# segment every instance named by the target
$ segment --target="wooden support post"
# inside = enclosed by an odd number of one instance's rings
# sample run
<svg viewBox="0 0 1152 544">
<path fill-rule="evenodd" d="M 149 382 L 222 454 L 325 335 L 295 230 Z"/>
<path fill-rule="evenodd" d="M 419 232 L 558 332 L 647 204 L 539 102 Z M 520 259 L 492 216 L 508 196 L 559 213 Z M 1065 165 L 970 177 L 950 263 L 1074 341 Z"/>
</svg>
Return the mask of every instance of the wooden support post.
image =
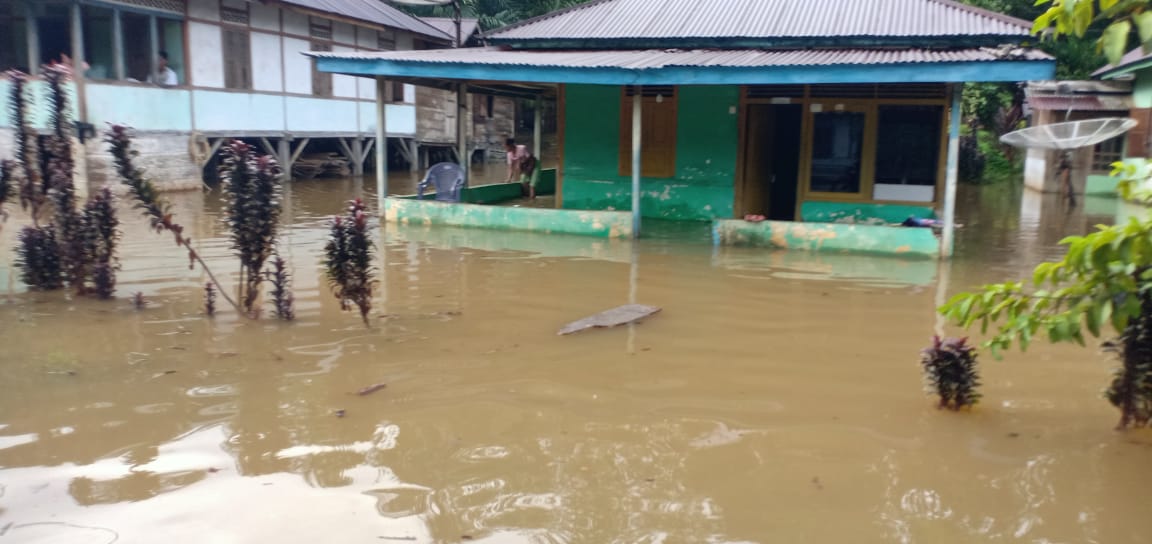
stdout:
<svg viewBox="0 0 1152 544">
<path fill-rule="evenodd" d="M 149 32 L 150 52 L 149 65 L 150 71 L 148 80 L 159 83 L 157 73 L 159 67 L 158 62 L 158 57 L 160 49 L 159 42 L 158 22 L 156 16 L 153 15 L 149 17 Z"/>
<path fill-rule="evenodd" d="M 364 173 L 364 164 L 363 160 L 364 154 L 363 145 L 363 139 L 359 137 L 356 137 L 352 139 L 351 153 L 349 157 L 353 164 L 353 174 L 356 176 L 362 176 Z"/>
<path fill-rule="evenodd" d="M 27 30 L 26 34 L 28 54 L 28 66 L 29 74 L 34 76 L 39 74 L 42 61 L 41 57 L 38 20 L 34 0 L 27 0 L 23 3 L 24 9 L 26 26 Z"/>
<path fill-rule="evenodd" d="M 418 172 L 421 168 L 420 149 L 415 137 L 408 142 L 409 150 L 409 156 L 411 157 L 410 168 L 410 172 Z"/>
<path fill-rule="evenodd" d="M 641 110 L 642 106 L 642 92 L 638 85 L 634 90 L 633 98 L 632 119 L 632 206 L 633 238 L 638 238 L 640 234 L 641 218 L 641 186 L 642 120 Z"/>
<path fill-rule="evenodd" d="M 543 102 L 542 97 L 537 96 L 534 105 L 534 111 L 533 154 L 537 160 L 537 171 L 541 165 L 540 160 L 542 152 L 542 124 L 543 114 L 542 110 Z"/>
<path fill-rule="evenodd" d="M 81 122 L 87 119 L 87 110 L 85 86 L 85 72 L 83 68 L 86 64 L 83 44 L 84 38 L 82 20 L 82 6 L 77 2 L 73 2 L 71 6 L 71 34 L 72 46 L 71 55 L 74 68 L 72 78 L 76 92 L 74 111 L 76 116 L 75 121 Z"/>
<path fill-rule="evenodd" d="M 950 84 L 951 108 L 949 113 L 950 129 L 946 164 L 945 187 L 943 198 L 943 219 L 944 223 L 941 240 L 941 258 L 952 258 L 954 248 L 955 211 L 958 171 L 959 145 L 961 114 L 961 91 L 958 84 Z"/>
<path fill-rule="evenodd" d="M 277 143 L 277 148 L 273 151 L 270 145 L 264 143 L 268 149 L 270 154 L 276 156 L 278 162 L 286 179 L 292 179 L 292 170 L 290 149 L 291 143 L 291 139 L 281 137 Z M 261 138 L 262 142 L 267 142 L 266 138 Z"/>
<path fill-rule="evenodd" d="M 377 76 L 376 83 L 376 185 L 378 204 L 378 211 L 383 221 L 385 202 L 387 194 L 387 181 L 388 171 L 387 164 L 386 107 L 385 96 L 387 84 L 383 77 Z"/>
<path fill-rule="evenodd" d="M 112 48 L 114 77 L 118 80 L 124 80 L 125 76 L 123 26 L 122 23 L 122 13 L 120 9 L 114 9 L 112 21 L 112 33 L 113 41 Z"/>
<path fill-rule="evenodd" d="M 456 137 L 457 147 L 456 151 L 457 155 L 457 159 L 464 173 L 465 186 L 470 186 L 470 160 L 467 148 L 467 137 L 468 109 L 467 104 L 468 88 L 466 83 L 459 83 L 457 89 L 457 118 Z"/>
</svg>

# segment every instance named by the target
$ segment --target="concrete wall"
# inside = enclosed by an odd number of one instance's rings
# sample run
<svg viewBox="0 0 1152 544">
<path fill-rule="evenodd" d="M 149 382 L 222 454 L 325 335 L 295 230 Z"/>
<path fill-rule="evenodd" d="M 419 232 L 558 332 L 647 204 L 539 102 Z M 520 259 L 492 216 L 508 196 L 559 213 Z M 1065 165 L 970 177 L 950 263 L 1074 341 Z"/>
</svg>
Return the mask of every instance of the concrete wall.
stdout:
<svg viewBox="0 0 1152 544">
<path fill-rule="evenodd" d="M 457 203 L 446 203 L 429 200 L 415 200 L 400 198 L 386 198 L 385 203 L 385 221 L 407 225 L 441 225 L 506 230 L 518 230 L 545 233 L 571 234 L 612 238 L 622 238 L 631 236 L 631 215 L 625 212 L 570 210 L 512 207 Z"/>
<path fill-rule="evenodd" d="M 675 177 L 667 179 L 642 179 L 641 211 L 644 217 L 684 220 L 706 220 L 732 217 L 738 141 L 738 119 L 735 113 L 739 100 L 739 87 L 702 87 L 685 86 L 679 88 L 677 143 Z M 569 85 L 566 89 L 566 101 L 564 125 L 563 207 L 574 209 L 629 210 L 631 201 L 631 179 L 619 174 L 620 152 L 621 94 L 619 87 L 580 85 Z"/>
<path fill-rule="evenodd" d="M 715 221 L 713 225 L 714 241 L 719 245 L 763 247 L 829 252 L 897 256 L 911 258 L 934 258 L 939 256 L 939 241 L 930 229 L 863 225 L 849 225 L 826 223 L 803 223 L 768 221 L 756 223 L 730 219 Z"/>
<path fill-rule="evenodd" d="M 850 202 L 805 201 L 801 205 L 801 221 L 822 223 L 863 224 L 899 224 L 911 217 L 926 219 L 931 219 L 936 217 L 934 209 L 928 206 Z"/>
</svg>

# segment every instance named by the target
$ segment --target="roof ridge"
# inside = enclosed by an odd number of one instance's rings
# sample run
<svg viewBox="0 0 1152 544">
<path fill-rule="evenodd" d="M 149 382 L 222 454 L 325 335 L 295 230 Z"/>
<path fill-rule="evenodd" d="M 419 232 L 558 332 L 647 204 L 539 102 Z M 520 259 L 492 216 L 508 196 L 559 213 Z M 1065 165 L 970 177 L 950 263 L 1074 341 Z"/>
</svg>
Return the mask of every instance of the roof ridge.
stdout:
<svg viewBox="0 0 1152 544">
<path fill-rule="evenodd" d="M 374 2 L 371 4 L 378 6 L 382 6 L 386 11 L 390 11 L 415 21 L 433 31 L 437 34 L 441 35 L 451 41 L 454 41 L 454 37 L 446 34 L 442 31 L 419 17 L 406 12 L 384 2 Z"/>
<path fill-rule="evenodd" d="M 1031 30 L 1033 24 L 1025 20 L 1014 17 L 987 9 L 978 7 L 955 0 L 926 0 L 932 2 L 971 13 L 995 19 L 1005 23 L 1019 26 Z"/>
<path fill-rule="evenodd" d="M 591 0 L 553 11 L 534 17 L 523 20 L 488 32 L 487 36 L 492 37 L 509 30 L 511 30 L 573 12 L 603 4 L 613 2 L 618 0 Z"/>
</svg>

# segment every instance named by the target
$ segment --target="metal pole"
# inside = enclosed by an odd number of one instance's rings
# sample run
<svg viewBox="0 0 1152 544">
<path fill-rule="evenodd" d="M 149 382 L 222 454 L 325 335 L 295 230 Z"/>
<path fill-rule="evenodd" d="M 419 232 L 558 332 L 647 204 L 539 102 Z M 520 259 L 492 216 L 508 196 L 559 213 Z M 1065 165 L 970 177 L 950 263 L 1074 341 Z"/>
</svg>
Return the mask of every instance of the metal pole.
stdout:
<svg viewBox="0 0 1152 544">
<path fill-rule="evenodd" d="M 961 107 L 961 98 L 962 94 L 957 84 L 950 84 L 951 102 L 949 140 L 946 167 L 946 174 L 943 204 L 943 218 L 944 224 L 941 243 L 941 258 L 949 258 L 953 255 L 954 247 L 955 203 L 957 186 Z"/>
<path fill-rule="evenodd" d="M 638 238 L 640 234 L 641 218 L 641 166 L 642 118 L 641 114 L 642 102 L 642 92 L 640 86 L 635 86 L 632 105 L 632 206 L 633 238 Z"/>
<path fill-rule="evenodd" d="M 463 172 L 466 186 L 470 186 L 470 158 L 467 151 L 467 136 L 468 108 L 467 104 L 468 88 L 467 83 L 459 83 L 457 89 L 457 147 L 458 159 Z"/>
<path fill-rule="evenodd" d="M 387 82 L 382 76 L 376 76 L 376 144 L 375 151 L 376 173 L 376 184 L 378 204 L 378 211 L 382 221 L 384 220 L 385 206 L 385 200 L 387 193 L 387 178 L 388 174 L 387 157 L 386 112 L 386 104 L 385 97 Z"/>
</svg>

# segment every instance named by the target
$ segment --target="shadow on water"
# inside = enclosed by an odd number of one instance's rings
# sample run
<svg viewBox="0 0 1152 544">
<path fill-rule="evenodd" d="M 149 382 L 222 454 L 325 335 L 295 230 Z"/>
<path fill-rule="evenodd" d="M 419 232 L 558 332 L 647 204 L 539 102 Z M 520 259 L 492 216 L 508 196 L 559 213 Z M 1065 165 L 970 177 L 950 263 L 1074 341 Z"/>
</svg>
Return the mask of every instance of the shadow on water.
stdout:
<svg viewBox="0 0 1152 544">
<path fill-rule="evenodd" d="M 372 181 L 316 180 L 292 183 L 281 250 L 294 269 L 298 322 L 201 317 L 201 272 L 185 269 L 186 256 L 125 208 L 120 300 L 108 303 L 9 289 L 0 302 L 0 541 L 105 543 L 113 533 L 123 542 L 299 542 L 337 541 L 492 542 L 1145 542 L 1152 529 L 1147 507 L 1152 481 L 1152 436 L 1110 432 L 1114 414 L 1097 393 L 1109 378 L 1109 364 L 1089 350 L 1049 345 L 984 366 L 985 402 L 971 414 L 942 414 L 921 393 L 916 354 L 938 327 L 933 309 L 943 295 L 986 282 L 1024 276 L 1035 263 L 1060 255 L 1056 241 L 1115 219 L 1115 205 L 1100 200 L 1069 212 L 1058 200 L 1002 187 L 964 188 L 957 258 L 953 263 L 712 247 L 706 225 L 647 222 L 641 242 L 415 226 L 381 227 L 377 316 L 371 329 L 338 308 L 319 271 L 328 216 L 357 194 L 372 198 Z M 175 210 L 216 270 L 235 281 L 215 195 L 173 194 Z M 640 325 L 564 337 L 554 334 L 566 322 L 633 300 L 665 309 Z M 12 284 L 10 250 L 20 217 L 11 218 L 0 237 L 2 284 Z M 151 303 L 143 312 L 132 309 L 126 296 L 140 290 Z M 388 387 L 363 397 L 354 392 L 377 382 Z"/>
</svg>

